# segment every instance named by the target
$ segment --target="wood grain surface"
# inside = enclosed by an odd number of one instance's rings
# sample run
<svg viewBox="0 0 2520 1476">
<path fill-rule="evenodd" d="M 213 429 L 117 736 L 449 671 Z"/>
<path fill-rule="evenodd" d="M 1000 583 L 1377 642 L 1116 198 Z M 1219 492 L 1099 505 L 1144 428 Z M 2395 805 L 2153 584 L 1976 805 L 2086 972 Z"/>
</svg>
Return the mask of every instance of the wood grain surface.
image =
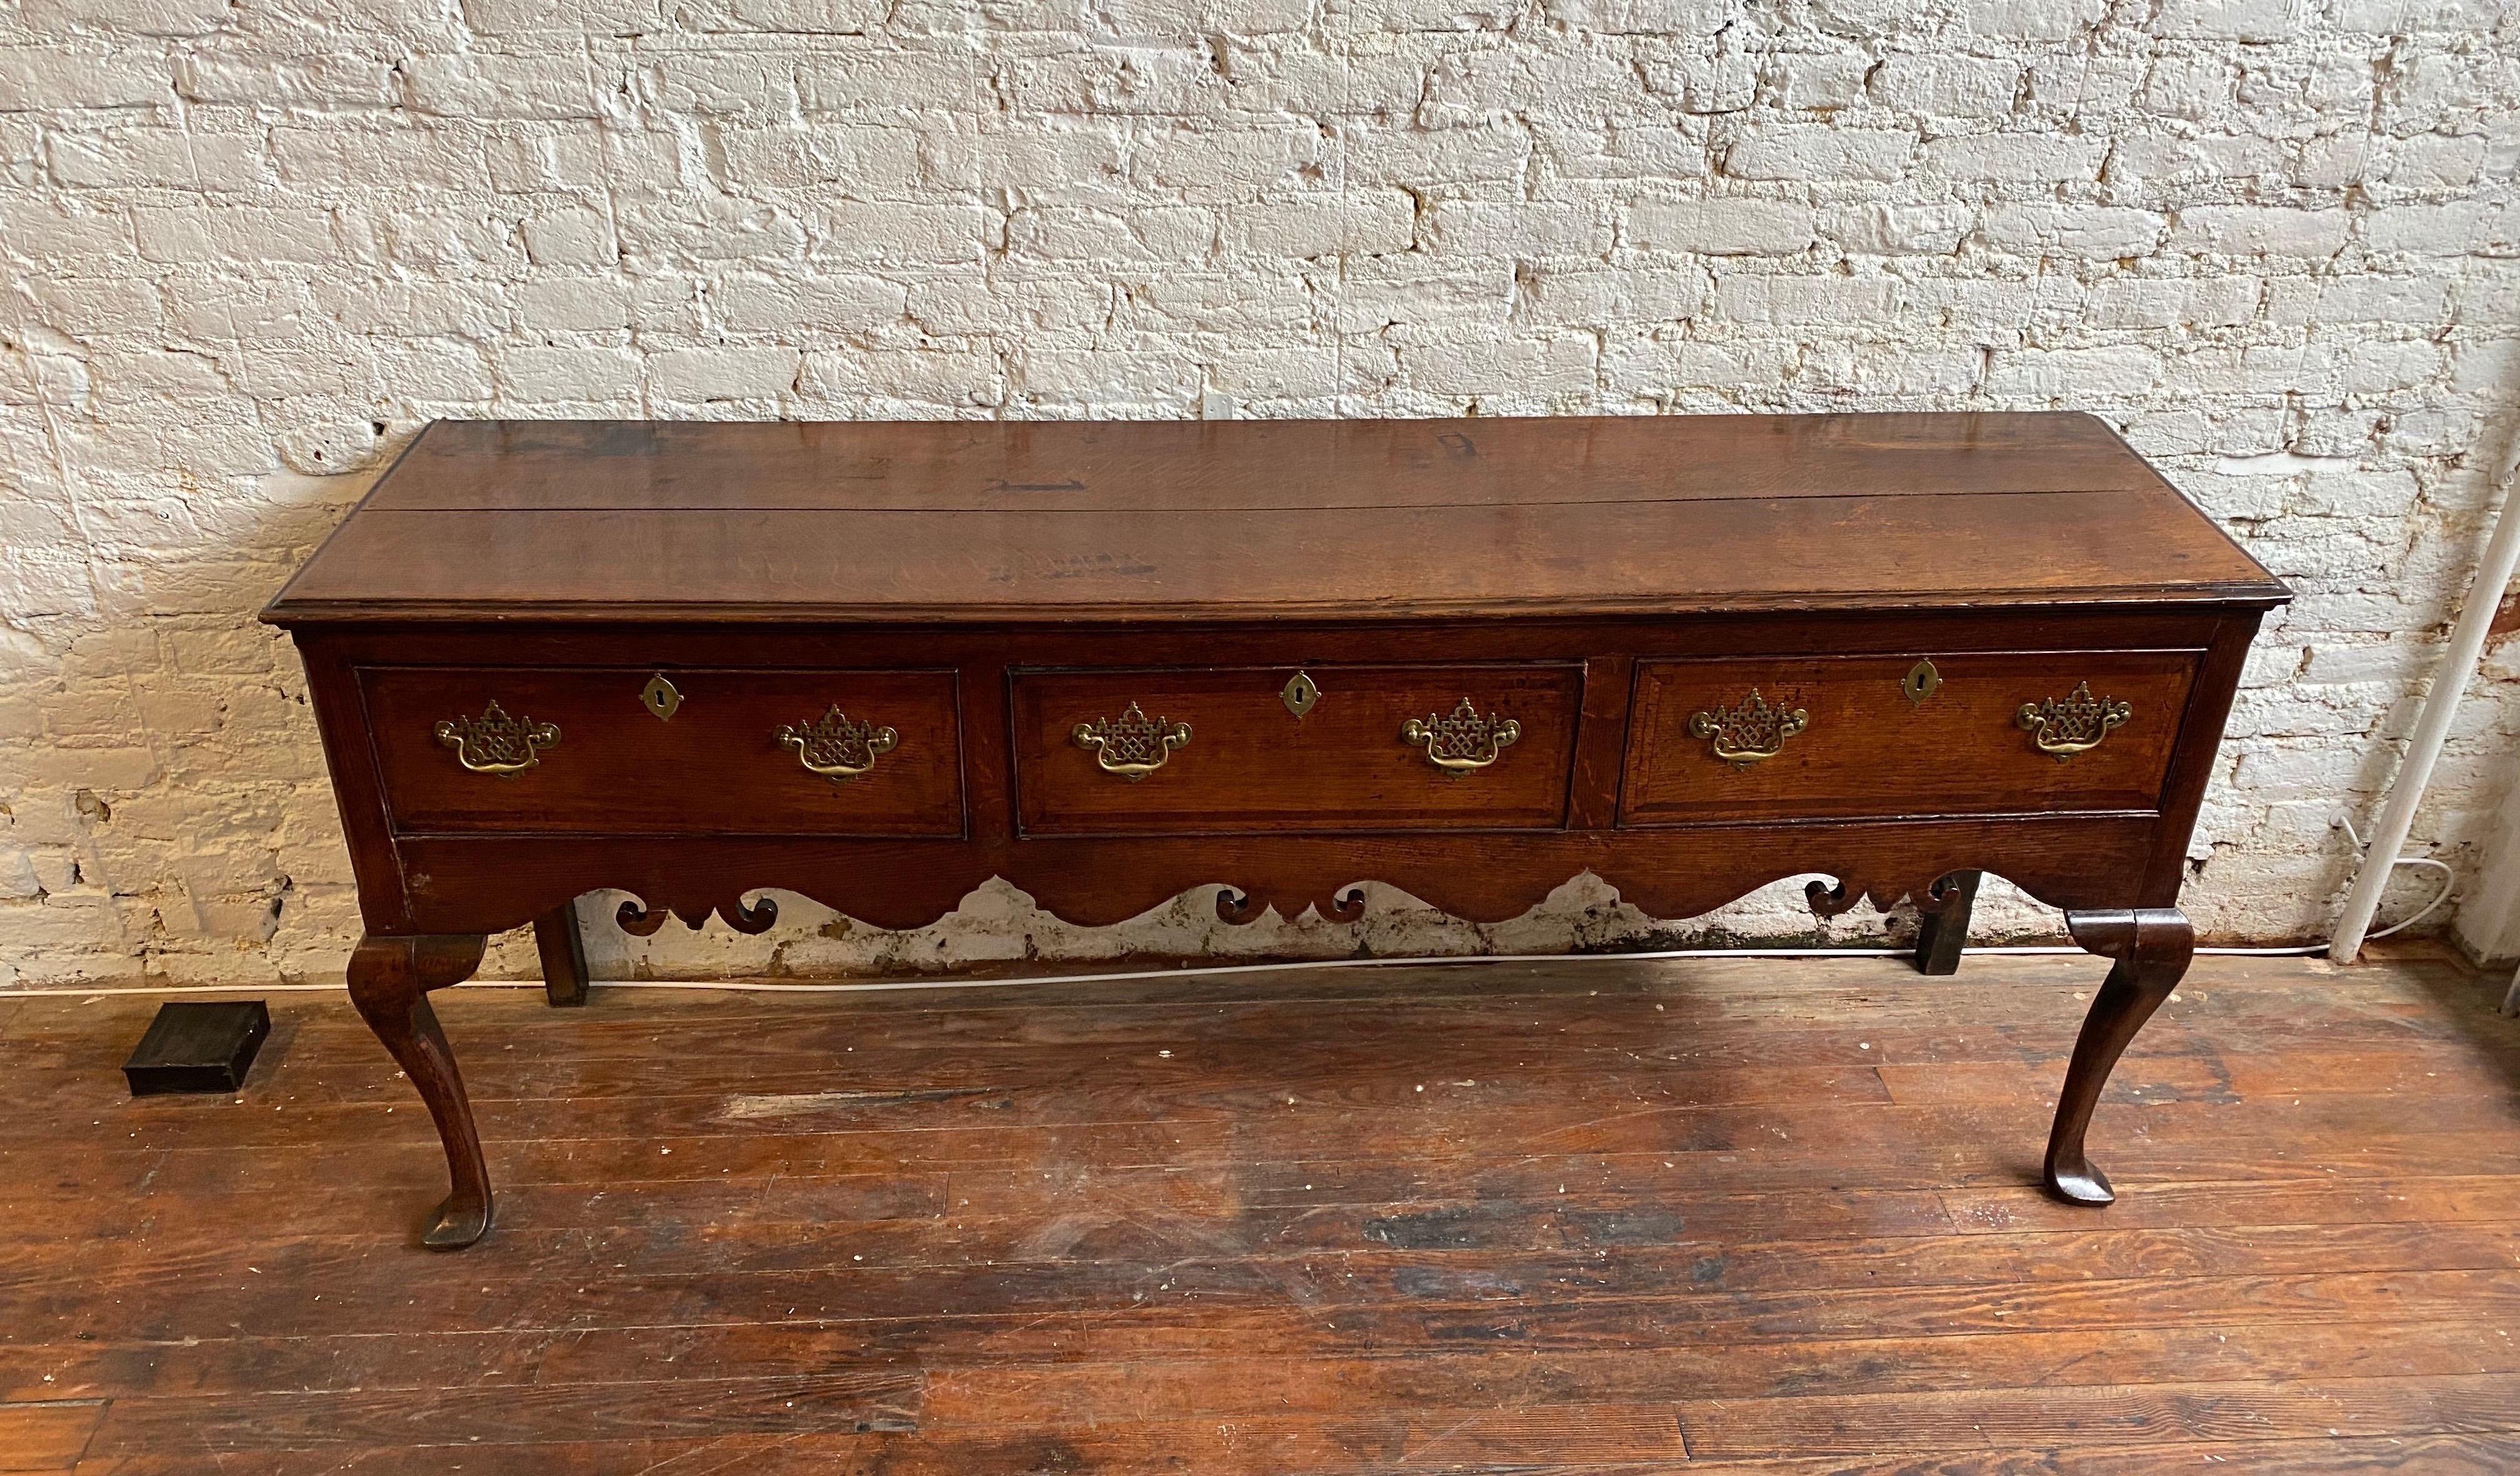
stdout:
<svg viewBox="0 0 2520 1476">
<path fill-rule="evenodd" d="M 265 613 L 274 621 L 596 617 L 633 604 L 643 619 L 911 619 L 939 622 L 1336 618 L 1375 621 L 1442 616 L 1673 614 L 1711 610 L 2048 604 L 2062 601 L 2277 603 L 2284 591 L 2097 420 L 2063 413 L 1264 423 L 685 425 L 639 423 L 438 423 L 426 431 Z"/>
<path fill-rule="evenodd" d="M 548 669 L 385 666 L 361 671 L 360 705 L 376 737 L 375 751 L 397 831 L 437 832 L 529 829 L 546 833 L 901 835 L 959 837 L 965 829 L 960 685 L 954 671 L 744 670 L 634 667 Z M 478 718 L 494 700 L 509 717 L 556 726 L 560 740 L 522 773 L 493 777 L 466 772 L 433 731 L 440 720 Z M 806 729 L 835 709 L 848 719 L 894 729 L 895 740 L 867 773 L 840 783 L 808 771 L 774 735 L 782 728 Z M 657 675 L 668 675 L 681 700 L 663 721 L 640 703 L 641 690 Z"/>
<path fill-rule="evenodd" d="M 2099 961 L 1976 957 L 1957 979 L 1920 979 L 1899 962 L 1540 961 L 811 998 L 597 990 L 584 1010 L 547 1011 L 537 991 L 463 987 L 434 996 L 503 1175 L 500 1232 L 457 1258 L 377 1234 L 381 1196 L 414 1219 L 445 1190 L 440 1147 L 405 1083 L 339 997 L 276 996 L 274 1036 L 238 1097 L 129 1099 L 114 1074 L 155 1002 L 0 999 L 0 1055 L 14 1108 L 0 1162 L 0 1469 L 112 1473 L 1801 1473 L 2504 1472 L 2520 1461 L 2520 1024 L 2493 1014 L 2494 980 L 2413 952 L 2350 972 L 2303 960 L 2202 960 L 2115 1073 L 2097 1131 L 2142 1146 L 2145 1189 L 2094 1214 L 2038 1192 L 2037 1135 Z"/>
<path fill-rule="evenodd" d="M 1929 695 L 1912 700 L 1901 688 L 1912 663 L 1899 657 L 1640 661 L 1620 814 L 1629 824 L 1684 824 L 1708 821 L 2157 808 L 2199 651 L 2065 651 L 1929 657 L 1940 682 Z M 2126 700 L 2135 714 L 2095 748 L 2061 762 L 2038 750 L 2016 718 L 2023 703 L 2065 698 L 2086 681 L 2098 700 Z M 1772 709 L 1803 713 L 1808 727 L 1784 741 L 1778 756 L 1741 767 L 1720 761 L 1689 726 L 1694 715 L 1737 706 L 1754 691 Z"/>
<path fill-rule="evenodd" d="M 1299 718 L 1282 700 L 1294 666 L 1180 670 L 1015 672 L 1010 680 L 1017 814 L 1025 835 L 1513 828 L 1562 827 L 1584 696 L 1582 667 L 1456 663 L 1428 668 L 1318 664 L 1304 669 L 1320 687 L 1316 704 Z M 1134 702 L 1148 715 L 1188 724 L 1192 739 L 1138 783 L 1118 782 L 1071 739 L 1075 725 L 1117 719 Z M 1520 737 L 1478 772 L 1450 776 L 1401 738 L 1405 722 L 1442 720 L 1465 700 L 1488 720 L 1512 720 Z"/>
</svg>

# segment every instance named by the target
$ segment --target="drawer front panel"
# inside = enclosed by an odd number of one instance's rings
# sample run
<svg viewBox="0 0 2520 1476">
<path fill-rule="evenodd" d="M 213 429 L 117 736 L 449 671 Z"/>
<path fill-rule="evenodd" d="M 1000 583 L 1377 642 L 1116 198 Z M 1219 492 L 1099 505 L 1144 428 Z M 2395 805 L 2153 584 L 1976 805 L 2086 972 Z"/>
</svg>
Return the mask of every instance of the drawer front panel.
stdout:
<svg viewBox="0 0 2520 1476">
<path fill-rule="evenodd" d="M 1012 684 L 1019 819 L 1026 833 L 1402 830 L 1448 827 L 1555 828 L 1564 823 L 1582 693 L 1581 666 L 1564 664 L 1304 667 L 1315 693 L 1288 697 L 1294 667 L 1015 672 Z M 1497 724 L 1513 723 L 1511 741 L 1497 742 Z M 1403 737 L 1412 718 L 1419 725 L 1415 742 Z M 1079 724 L 1098 746 L 1079 744 Z M 1452 768 L 1429 761 L 1429 744 Z"/>
<path fill-rule="evenodd" d="M 1738 660 L 1640 661 L 1620 806 L 1621 824 L 1645 825 L 1735 820 L 1842 819 L 2050 811 L 2156 809 L 2200 652 L 2181 651 L 2018 652 Z M 2052 702 L 2048 723 L 2035 730 L 2022 725 L 2022 706 Z M 2096 736 L 2096 744 L 2061 758 L 2040 747 L 2073 747 Z"/>
<path fill-rule="evenodd" d="M 965 831 L 957 683 L 951 671 L 879 671 L 379 668 L 359 673 L 392 825 L 397 832 L 527 832 L 959 836 Z M 671 714 L 660 719 L 642 694 L 658 674 L 674 689 L 653 698 Z M 834 774 L 809 771 L 807 758 Z"/>
</svg>

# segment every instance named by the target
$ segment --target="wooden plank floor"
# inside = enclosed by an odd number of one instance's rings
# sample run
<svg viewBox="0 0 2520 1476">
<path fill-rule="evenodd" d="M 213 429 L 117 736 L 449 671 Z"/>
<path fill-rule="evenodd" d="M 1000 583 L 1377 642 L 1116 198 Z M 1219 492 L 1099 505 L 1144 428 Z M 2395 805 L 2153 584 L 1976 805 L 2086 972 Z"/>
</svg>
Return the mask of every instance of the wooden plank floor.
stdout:
<svg viewBox="0 0 2520 1476">
<path fill-rule="evenodd" d="M 584 1011 L 552 1011 L 525 991 L 468 989 L 437 997 L 478 1104 L 502 1199 L 492 1238 L 454 1256 L 413 1248 L 444 1177 L 424 1111 L 339 996 L 275 996 L 275 1034 L 241 1097 L 129 1100 L 117 1075 L 155 1002 L 0 999 L 0 1470 L 103 1473 L 874 1473 L 1798 1472 L 2507 1472 L 2520 1468 L 2520 1024 L 2493 1014 L 2496 982 L 2420 954 L 2346 972 L 2302 960 L 2204 960 L 2121 1070 L 2092 1137 L 2123 1196 L 2101 1212 L 2051 1204 L 2031 1186 L 2063 1056 L 2102 965 L 2087 959 L 1972 958 L 1956 979 L 1922 979 L 1892 962 L 1590 961 L 861 995 L 601 991 Z"/>
</svg>

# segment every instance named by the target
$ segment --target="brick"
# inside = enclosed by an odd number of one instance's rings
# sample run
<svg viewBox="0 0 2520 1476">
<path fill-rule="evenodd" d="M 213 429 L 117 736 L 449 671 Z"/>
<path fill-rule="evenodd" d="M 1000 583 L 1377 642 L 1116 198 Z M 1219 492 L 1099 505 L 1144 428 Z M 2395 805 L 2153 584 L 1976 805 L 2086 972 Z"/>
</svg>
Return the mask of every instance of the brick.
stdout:
<svg viewBox="0 0 2520 1476">
<path fill-rule="evenodd" d="M 1469 337 L 1442 336 L 1420 348 L 1404 341 L 1401 351 L 1402 366 L 1414 387 L 1435 395 L 1526 396 L 1588 390 L 1593 386 L 1596 341 L 1587 335 L 1491 337 L 1483 335 Z"/>
<path fill-rule="evenodd" d="M 1726 322 L 1781 325 L 1817 325 L 1888 319 L 1899 307 L 1900 284 L 1892 278 L 1876 277 L 1732 274 L 1720 281 L 1714 298 L 1715 314 Z"/>
<path fill-rule="evenodd" d="M 2373 251 L 2401 252 L 2420 256 L 2447 257 L 2478 252 L 2508 254 L 2520 237 L 2506 207 L 2484 201 L 2461 201 L 2443 205 L 2404 205 L 2378 214 L 2367 226 L 2366 243 Z"/>
<path fill-rule="evenodd" d="M 1011 257 L 1035 257 L 1067 262 L 1124 261 L 1158 262 L 1177 260 L 1203 251 L 1216 238 L 1216 219 L 1207 211 L 1172 209 L 1081 208 L 1051 206 L 1017 211 L 1006 224 L 1007 248 Z"/>
<path fill-rule="evenodd" d="M 2287 38 L 2300 30 L 2299 7 L 2291 0 L 2161 0 L 2151 24 L 2154 33 L 2163 37 L 2269 42 Z"/>
<path fill-rule="evenodd" d="M 2095 327 L 2114 329 L 2156 329 L 2185 327 L 2232 327 L 2250 322 L 2255 316 L 2261 293 L 2261 283 L 2245 276 L 2196 280 L 2115 278 L 2093 285 L 2087 301 L 2085 321 Z"/>
<path fill-rule="evenodd" d="M 2114 206 L 2045 204 L 2002 205 L 1988 211 L 1980 225 L 1981 238 L 1994 248 L 2027 254 L 2055 254 L 2096 261 L 2146 255 L 2158 248 L 2167 225 L 2165 217 L 2151 211 Z"/>
<path fill-rule="evenodd" d="M 998 233 L 997 214 L 977 205 L 873 203 L 841 201 L 826 207 L 818 214 L 813 235 L 813 250 L 817 255 L 855 262 L 937 264 L 979 259 L 986 243 Z"/>
<path fill-rule="evenodd" d="M 912 192 L 920 176 L 920 134 L 912 128 L 864 124 L 826 123 L 767 130 L 734 129 L 720 135 L 732 177 L 740 183 L 766 188 L 794 188 L 846 183 L 858 194 L 891 194 Z"/>
<path fill-rule="evenodd" d="M 1850 253 L 1890 255 L 1950 254 L 1956 250 L 1972 224 L 1974 211 L 1963 205 L 1897 205 L 1871 204 L 1827 212 L 1821 221 L 1821 236 Z"/>
<path fill-rule="evenodd" d="M 2094 180 L 2106 148 L 2103 140 L 2013 132 L 1929 140 L 1920 150 L 1922 169 L 1948 179 L 2025 183 Z"/>
<path fill-rule="evenodd" d="M 1199 367 L 1181 344 L 1159 339 L 1142 342 L 1123 341 L 1088 349 L 1028 350 L 1012 362 L 1013 380 L 1009 391 L 1012 402 L 1045 407 L 1125 405 L 1141 415 L 1159 407 L 1178 413 L 1195 402 L 1200 377 Z"/>
<path fill-rule="evenodd" d="M 1310 328 L 1319 306 L 1304 275 L 1296 269 L 1270 275 L 1242 269 L 1228 273 L 1208 271 L 1162 272 L 1131 290 L 1131 301 L 1149 322 L 1142 326 L 1237 335 L 1300 334 Z"/>
<path fill-rule="evenodd" d="M 743 25 L 767 31 L 799 34 L 862 35 L 878 25 L 891 7 L 883 0 L 733 0 L 730 13 Z"/>
<path fill-rule="evenodd" d="M 353 48 L 279 58 L 221 45 L 214 41 L 177 60 L 174 69 L 175 91 L 193 102 L 253 108 L 346 106 L 387 108 L 400 100 L 401 84 L 393 61 Z"/>
<path fill-rule="evenodd" d="M 1886 57 L 1866 72 L 1866 91 L 1872 100 L 1891 109 L 1972 119 L 2002 119 L 2010 113 L 2023 82 L 2024 67 L 2016 61 L 1936 51 Z"/>
<path fill-rule="evenodd" d="M 21 0 L 20 19 L 28 31 L 39 34 L 88 30 L 122 36 L 188 37 L 205 35 L 219 28 L 232 16 L 228 0 Z"/>
<path fill-rule="evenodd" d="M 1557 256 L 1605 256 L 1612 244 L 1613 222 L 1609 212 L 1598 203 L 1540 201 L 1513 203 L 1465 201 L 1437 202 L 1426 216 L 1428 245 L 1437 251 L 1484 255 L 1505 254 L 1525 257 Z M 1405 248 L 1405 237 L 1396 214 L 1392 221 L 1392 237 L 1404 244 L 1391 249 Z"/>
<path fill-rule="evenodd" d="M 590 207 L 566 207 L 524 218 L 521 225 L 528 256 L 537 265 L 594 265 L 614 262 L 620 250 L 607 213 Z"/>
<path fill-rule="evenodd" d="M 633 35 L 660 29 L 662 19 L 661 0 L 580 0 L 562 9 L 534 0 L 462 0 L 465 20 L 474 31 L 490 35 L 541 31 L 560 31 L 567 34 Z"/>
<path fill-rule="evenodd" d="M 455 118 L 546 119 L 593 118 L 603 115 L 603 97 L 608 83 L 581 51 L 545 55 L 507 55 L 492 53 L 418 56 L 406 63 L 411 107 L 421 112 Z"/>
<path fill-rule="evenodd" d="M 808 113 L 845 112 L 896 115 L 933 111 L 997 112 L 989 74 L 969 53 L 958 47 L 907 49 L 872 42 L 849 42 L 829 51 L 818 49 L 793 60 L 799 107 Z"/>
<path fill-rule="evenodd" d="M 811 403 L 839 403 L 882 415 L 888 405 L 949 406 L 959 408 L 999 404 L 1005 397 L 1005 368 L 996 353 L 978 349 L 915 351 L 883 354 L 815 352 L 805 355 L 802 373 L 804 398 Z"/>
<path fill-rule="evenodd" d="M 2097 23 L 2107 9 L 2106 0 L 1971 0 L 1964 11 L 1970 29 L 1981 36 L 2006 40 L 2051 42 L 2070 40 Z"/>
<path fill-rule="evenodd" d="M 1606 33 L 1682 34 L 1711 33 L 1739 20 L 1744 12 L 1740 0 L 1547 0 L 1546 10 L 1552 20 L 1573 27 Z"/>
<path fill-rule="evenodd" d="M 1901 177 L 1917 143 L 1913 136 L 1900 131 L 1814 125 L 1764 129 L 1743 135 L 1725 156 L 1725 171 L 1739 178 L 1811 182 L 1841 180 L 1894 181 Z"/>
<path fill-rule="evenodd" d="M 793 349 L 765 345 L 677 349 L 657 352 L 651 361 L 651 384 L 659 398 L 684 402 L 776 398 L 790 392 L 798 373 L 800 355 Z"/>
<path fill-rule="evenodd" d="M 906 290 L 899 284 L 866 276 L 797 278 L 735 278 L 719 284 L 710 292 L 711 301 L 726 327 L 741 333 L 777 334 L 793 331 L 867 332 L 899 322 L 907 312 Z"/>
<path fill-rule="evenodd" d="M 131 257 L 135 249 L 135 228 L 132 219 L 120 209 L 0 199 L 0 251 L 23 259 L 84 262 L 89 265 Z"/>
<path fill-rule="evenodd" d="M 2332 255 L 2343 247 L 2350 229 L 2350 216 L 2342 209 L 2318 210 L 2250 206 L 2202 206 L 2180 211 L 2172 224 L 2173 246 L 2220 254 L 2322 257 Z"/>
<path fill-rule="evenodd" d="M 1229 206 L 1220 217 L 1220 238 L 1228 250 L 1264 256 L 1317 257 L 1348 252 L 1384 253 L 1409 250 L 1417 233 L 1416 201 L 1397 190 L 1374 190 L 1334 195 L 1302 196 Z M 1494 241 L 1480 233 L 1481 221 L 1467 214 L 1458 217 L 1461 247 L 1474 252 L 1495 249 Z M 1486 223 L 1508 231 L 1529 224 L 1524 211 L 1515 210 L 1515 221 Z M 1438 245 L 1454 245 L 1438 232 Z"/>
<path fill-rule="evenodd" d="M 1524 296 L 1541 321 L 1571 326 L 1608 327 L 1665 323 L 1688 317 L 1699 310 L 1708 295 L 1705 278 L 1698 271 L 1630 267 L 1602 270 L 1550 263 L 1536 266 L 1523 284 Z"/>
<path fill-rule="evenodd" d="M 447 190 L 480 190 L 488 182 L 480 137 L 471 129 L 425 126 L 363 126 L 348 121 L 318 126 L 285 126 L 272 129 L 269 148 L 275 171 L 284 182 L 337 190 L 344 180 L 391 179 L 404 188 L 423 187 Z"/>
<path fill-rule="evenodd" d="M 1878 62 L 1868 53 L 1853 52 L 1831 55 L 1788 56 L 1778 59 L 1780 105 L 1791 111 L 1833 111 L 1852 107 L 1865 100 L 1867 83 Z"/>
<path fill-rule="evenodd" d="M 1141 136 L 1133 156 L 1130 178 L 1135 186 L 1172 200 L 1238 202 L 1302 185 L 1300 171 L 1317 163 L 1323 145 L 1317 129 L 1199 130 L 1165 128 Z"/>
<path fill-rule="evenodd" d="M 1644 202 L 1629 208 L 1621 233 L 1626 244 L 1638 249 L 1661 252 L 1691 252 L 1710 255 L 1788 255 L 1802 253 L 1818 240 L 1815 213 L 1807 206 L 1752 200 L 1712 200 L 1675 202 Z"/>
<path fill-rule="evenodd" d="M 2160 353 L 2147 345 L 2123 345 L 2093 348 L 2036 350 L 1999 355 L 1988 383 L 1994 392 L 2058 400 L 2078 404 L 2142 395 L 2159 382 L 2163 368 Z"/>
<path fill-rule="evenodd" d="M 1337 291 L 1336 316 L 1342 332 L 1372 333 L 1392 325 L 1478 322 L 1502 327 L 1510 306 L 1513 283 L 1511 265 L 1504 260 L 1437 259 L 1397 256 L 1350 262 Z"/>
<path fill-rule="evenodd" d="M 929 130 L 922 137 L 921 164 L 934 182 L 953 189 L 1019 188 L 1036 195 L 1056 194 L 1062 197 L 1102 193 L 1116 194 L 1126 189 L 1120 135 L 1107 125 L 1092 122 L 1077 126 L 1029 128 L 992 128 L 977 132 Z"/>
<path fill-rule="evenodd" d="M 2457 189 L 2473 184 L 2484 166 L 2488 141 L 2481 135 L 2424 134 L 2403 141 L 2394 152 L 2387 177 L 2392 186 L 2416 190 Z"/>
<path fill-rule="evenodd" d="M 172 100 L 171 67 L 166 58 L 139 49 L 110 49 L 94 45 L 68 43 L 57 46 L 0 46 L 0 112 L 41 110 L 127 108 L 166 104 Z"/>
<path fill-rule="evenodd" d="M 515 403 L 609 401 L 635 398 L 642 382 L 644 365 L 641 356 L 632 349 L 594 347 L 521 347 L 505 350 L 497 358 L 495 372 L 501 398 Z"/>
<path fill-rule="evenodd" d="M 77 188 L 167 188 L 200 191 L 234 191 L 251 187 L 261 174 L 262 151 L 254 138 L 163 128 L 148 128 L 56 135 L 50 154 L 52 172 L 63 184 Z"/>
</svg>

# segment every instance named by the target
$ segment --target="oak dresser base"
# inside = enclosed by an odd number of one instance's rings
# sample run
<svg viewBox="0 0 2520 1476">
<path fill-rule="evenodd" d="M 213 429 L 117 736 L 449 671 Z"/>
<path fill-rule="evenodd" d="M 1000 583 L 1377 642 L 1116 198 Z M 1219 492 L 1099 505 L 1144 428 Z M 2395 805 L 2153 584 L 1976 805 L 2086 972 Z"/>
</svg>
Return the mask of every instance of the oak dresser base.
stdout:
<svg viewBox="0 0 2520 1476">
<path fill-rule="evenodd" d="M 1809 874 L 1817 914 L 1914 902 L 1921 972 L 1956 969 L 1982 872 L 2064 912 L 2075 939 L 2111 962 L 2067 1067 L 2045 1164 L 2048 1188 L 2082 1205 L 2113 1196 L 2084 1142 L 2118 1057 L 2179 982 L 2193 943 L 2178 902 L 2188 843 L 2255 630 L 2287 593 L 2097 421 L 2043 414 L 1154 424 L 437 423 L 423 433 L 264 613 L 296 640 L 350 849 L 366 934 L 347 964 L 352 1002 L 427 1103 L 448 1157 L 451 1190 L 421 1237 L 436 1250 L 473 1244 L 492 1224 L 491 1175 L 453 1052 L 428 997 L 474 972 L 489 935 L 532 924 L 552 1005 L 583 1004 L 588 973 L 576 899 L 617 890 L 616 925 L 644 936 L 673 920 L 763 932 L 787 890 L 881 928 L 924 926 L 995 876 L 1078 925 L 1117 923 L 1207 883 L 1226 921 L 1304 911 L 1353 920 L 1372 880 L 1474 922 L 1508 919 L 1588 871 L 1650 917 L 1696 917 L 1780 878 Z"/>
</svg>

